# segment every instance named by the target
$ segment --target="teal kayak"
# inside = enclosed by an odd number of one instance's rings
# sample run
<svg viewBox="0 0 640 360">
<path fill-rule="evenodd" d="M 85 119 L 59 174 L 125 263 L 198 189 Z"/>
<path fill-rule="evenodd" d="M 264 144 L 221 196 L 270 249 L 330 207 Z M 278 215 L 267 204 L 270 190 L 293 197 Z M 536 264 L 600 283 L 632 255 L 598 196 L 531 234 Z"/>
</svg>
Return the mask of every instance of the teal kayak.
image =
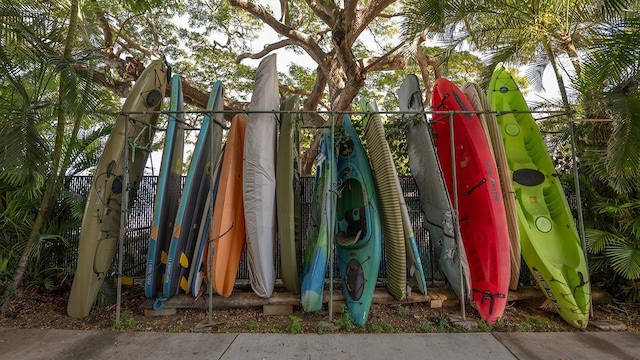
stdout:
<svg viewBox="0 0 640 360">
<path fill-rule="evenodd" d="M 364 325 L 367 320 L 378 275 L 381 258 L 382 234 L 377 194 L 375 188 L 373 177 L 365 151 L 349 117 L 345 114 L 342 129 L 336 133 L 335 140 L 337 153 L 338 195 L 336 205 L 336 243 L 338 262 L 344 293 L 352 320 L 357 325 Z"/>
<path fill-rule="evenodd" d="M 308 234 L 303 261 L 301 292 L 301 301 L 304 311 L 317 311 L 322 309 L 324 284 L 330 252 L 330 236 L 333 232 L 333 225 L 328 217 L 334 212 L 330 208 L 331 186 L 336 183 L 335 155 L 331 147 L 331 130 L 325 129 L 322 136 L 316 161 L 316 172 L 311 207 L 311 215 L 308 230 Z"/>
<path fill-rule="evenodd" d="M 516 194 L 522 256 L 538 284 L 563 319 L 573 326 L 579 328 L 587 328 L 590 308 L 590 288 L 589 275 L 584 254 L 571 211 L 544 140 L 520 90 L 509 73 L 502 67 L 497 67 L 493 74 L 488 91 L 489 101 L 495 111 L 508 113 L 498 114 L 497 119 L 506 151 L 508 163 L 512 176 L 514 190 Z"/>
</svg>

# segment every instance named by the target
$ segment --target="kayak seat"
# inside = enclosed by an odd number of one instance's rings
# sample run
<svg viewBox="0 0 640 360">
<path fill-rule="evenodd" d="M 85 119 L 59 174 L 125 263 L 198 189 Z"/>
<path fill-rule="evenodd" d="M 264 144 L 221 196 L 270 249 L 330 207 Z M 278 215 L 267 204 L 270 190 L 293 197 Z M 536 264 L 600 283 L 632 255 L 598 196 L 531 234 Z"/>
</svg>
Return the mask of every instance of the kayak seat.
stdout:
<svg viewBox="0 0 640 360">
<path fill-rule="evenodd" d="M 349 246 L 354 244 L 365 236 L 366 230 L 365 207 L 360 207 L 358 208 L 353 208 L 345 211 L 344 218 L 347 224 L 346 231 L 341 231 L 338 233 L 336 241 L 341 246 Z"/>
<path fill-rule="evenodd" d="M 513 180 L 517 183 L 524 186 L 536 186 L 542 184 L 545 180 L 545 175 L 541 172 L 535 169 L 527 169 L 525 168 L 514 171 L 513 176 Z"/>
</svg>

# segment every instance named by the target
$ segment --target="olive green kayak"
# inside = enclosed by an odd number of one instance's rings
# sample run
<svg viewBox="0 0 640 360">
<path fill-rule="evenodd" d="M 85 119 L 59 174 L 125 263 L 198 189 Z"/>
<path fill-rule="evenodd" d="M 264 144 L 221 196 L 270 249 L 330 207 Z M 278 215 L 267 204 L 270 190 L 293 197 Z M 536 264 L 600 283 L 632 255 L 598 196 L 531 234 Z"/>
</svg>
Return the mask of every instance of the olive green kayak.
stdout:
<svg viewBox="0 0 640 360">
<path fill-rule="evenodd" d="M 299 102 L 298 96 L 294 95 L 285 100 L 281 106 L 284 113 L 281 114 L 279 143 L 276 164 L 276 190 L 278 235 L 281 265 L 281 279 L 286 289 L 295 294 L 300 294 L 300 282 L 299 259 L 301 255 L 300 210 L 301 197 L 299 153 L 298 149 L 299 143 L 299 131 L 295 114 L 285 112 L 288 111 L 298 110 Z"/>
<path fill-rule="evenodd" d="M 136 190 L 144 171 L 159 114 L 125 114 L 131 112 L 151 112 L 160 110 L 170 75 L 167 65 L 161 60 L 156 60 L 145 69 L 136 82 L 125 103 L 106 144 L 95 171 L 88 197 L 82 222 L 78 251 L 78 262 L 69 298 L 67 312 L 72 317 L 81 318 L 89 315 L 115 254 L 121 229 L 121 212 L 122 194 L 125 188 L 129 190 L 129 205 L 135 197 Z M 136 145 L 129 148 L 129 156 L 124 160 L 124 149 L 130 143 Z M 123 185 L 125 162 L 128 168 L 128 181 Z M 124 138 L 126 129 L 128 139 Z"/>
</svg>

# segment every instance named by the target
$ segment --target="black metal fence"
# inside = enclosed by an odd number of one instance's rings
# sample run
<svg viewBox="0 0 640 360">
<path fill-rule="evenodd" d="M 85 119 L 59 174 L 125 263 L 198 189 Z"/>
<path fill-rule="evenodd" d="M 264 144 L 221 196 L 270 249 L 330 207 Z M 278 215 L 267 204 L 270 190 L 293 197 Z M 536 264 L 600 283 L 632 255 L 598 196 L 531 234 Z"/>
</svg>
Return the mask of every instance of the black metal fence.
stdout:
<svg viewBox="0 0 640 360">
<path fill-rule="evenodd" d="M 144 276 L 149 240 L 149 233 L 153 215 L 154 198 L 156 193 L 157 176 L 146 176 L 141 179 L 136 197 L 130 208 L 128 225 L 126 223 L 126 235 L 123 243 L 124 249 L 123 274 L 135 278 Z M 428 233 L 425 227 L 416 185 L 412 177 L 408 176 L 401 176 L 400 182 L 405 198 L 420 254 L 426 279 L 429 281 L 434 280 L 442 280 L 443 276 L 437 269 L 433 259 L 433 250 L 428 240 Z M 301 220 L 303 252 L 306 240 L 314 178 L 310 177 L 301 177 L 302 199 Z M 86 194 L 90 189 L 92 176 L 76 176 L 69 181 L 69 190 L 82 195 Z M 249 276 L 245 252 L 243 256 L 237 276 L 237 280 L 247 280 Z M 76 250 L 80 232 L 79 228 L 67 234 L 72 248 Z M 69 253 L 64 261 L 68 264 L 75 264 L 77 260 L 77 250 Z M 380 279 L 386 279 L 385 255 L 383 250 L 382 259 L 382 264 L 379 275 Z M 280 277 L 279 247 L 277 243 L 275 252 L 277 268 L 276 277 Z M 337 274 L 337 263 L 333 270 Z M 113 269 L 117 268 L 115 259 Z M 303 254 L 301 253 L 299 258 L 301 262 Z"/>
</svg>

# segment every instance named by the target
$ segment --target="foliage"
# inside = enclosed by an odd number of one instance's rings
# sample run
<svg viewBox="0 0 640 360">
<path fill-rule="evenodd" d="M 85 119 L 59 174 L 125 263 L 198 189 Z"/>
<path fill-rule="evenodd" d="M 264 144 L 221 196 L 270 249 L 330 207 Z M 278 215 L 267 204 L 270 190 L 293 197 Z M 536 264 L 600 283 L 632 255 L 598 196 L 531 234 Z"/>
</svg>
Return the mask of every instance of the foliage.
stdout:
<svg viewBox="0 0 640 360">
<path fill-rule="evenodd" d="M 257 327 L 257 322 L 255 321 L 251 321 L 247 326 L 247 328 L 249 332 L 253 332 Z"/>
<path fill-rule="evenodd" d="M 120 321 L 111 326 L 110 330 L 120 331 L 118 330 L 127 330 L 134 327 L 136 325 L 136 321 L 131 312 L 127 310 L 126 310 L 121 313 Z"/>
<path fill-rule="evenodd" d="M 97 295 L 96 302 L 95 306 L 99 308 L 110 306 L 115 304 L 117 295 L 115 285 L 114 287 L 114 282 L 112 277 L 107 277 L 103 283 L 102 283 Z"/>
<path fill-rule="evenodd" d="M 294 335 L 298 334 L 302 331 L 302 327 L 303 319 L 299 317 L 292 314 L 290 314 L 289 317 L 291 319 L 292 323 L 288 325 L 287 324 L 286 331 Z"/>
<path fill-rule="evenodd" d="M 383 320 L 381 320 L 378 324 L 372 323 L 368 324 L 369 330 L 375 333 L 380 333 L 384 332 L 387 333 L 391 333 L 395 332 L 395 330 L 391 324 L 389 324 Z"/>
<path fill-rule="evenodd" d="M 29 284 L 43 284 L 49 288 L 71 271 L 71 264 L 61 264 L 59 260 L 69 250 L 65 232 L 77 228 L 79 223 L 78 203 L 83 201 L 64 191 L 63 176 L 79 173 L 94 165 L 99 151 L 101 138 L 110 132 L 110 127 L 102 125 L 114 111 L 115 97 L 92 80 L 90 69 L 95 59 L 90 42 L 83 42 L 91 36 L 89 28 L 84 29 L 84 37 L 76 39 L 66 33 L 71 30 L 71 23 L 67 21 L 74 7 L 61 2 L 46 3 L 35 6 L 22 1 L 13 2 L 1 1 L 0 6 L 5 26 L 0 41 L 0 110 L 0 143 L 3 149 L 0 176 L 0 229 L 0 245 L 9 255 L 11 273 L 21 280 L 25 271 Z M 93 10 L 88 7 L 83 9 L 89 19 Z M 24 256 L 31 260 L 23 262 Z"/>
<path fill-rule="evenodd" d="M 337 319 L 337 324 L 339 328 L 349 332 L 353 331 L 356 327 L 356 326 L 353 322 L 347 306 L 343 303 L 340 308 L 341 318 Z"/>
<path fill-rule="evenodd" d="M 491 332 L 493 329 L 494 328 L 483 319 L 478 319 L 477 321 L 479 330 L 483 332 Z"/>
<path fill-rule="evenodd" d="M 329 330 L 330 330 L 330 327 L 322 321 L 320 321 L 316 326 L 316 330 L 318 335 L 322 335 Z"/>
<path fill-rule="evenodd" d="M 434 328 L 432 323 L 428 321 L 421 321 L 420 326 L 423 331 L 428 332 L 433 332 Z"/>
<path fill-rule="evenodd" d="M 640 200 L 621 196 L 616 199 L 601 197 L 598 202 L 593 204 L 596 210 L 597 217 L 594 221 L 593 228 L 587 230 L 587 248 L 590 254 L 590 266 L 593 279 L 602 279 L 606 289 L 615 296 L 636 302 L 640 300 Z"/>
</svg>

